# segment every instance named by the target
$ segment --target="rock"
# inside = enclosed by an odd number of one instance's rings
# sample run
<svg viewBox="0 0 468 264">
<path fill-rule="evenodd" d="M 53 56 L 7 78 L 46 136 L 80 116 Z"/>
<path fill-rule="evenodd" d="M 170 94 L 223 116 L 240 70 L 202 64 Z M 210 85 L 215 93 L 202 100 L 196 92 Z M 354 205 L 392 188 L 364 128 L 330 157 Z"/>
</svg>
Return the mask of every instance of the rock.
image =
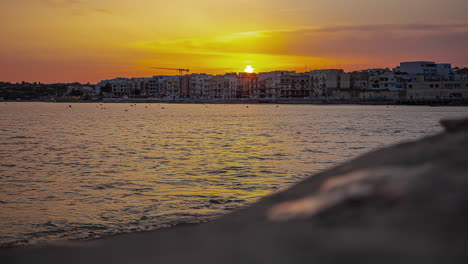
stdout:
<svg viewBox="0 0 468 264">
<path fill-rule="evenodd" d="M 417 167 L 388 167 L 373 169 L 368 169 L 360 170 L 332 177 L 322 184 L 319 190 L 316 194 L 292 201 L 276 204 L 267 212 L 267 218 L 274 221 L 286 221 L 310 218 L 326 210 L 351 200 L 369 200 L 376 201 L 380 200 L 391 201 L 398 199 L 405 195 L 410 184 L 414 181 L 416 177 L 420 177 L 432 167 L 427 165 Z"/>
<path fill-rule="evenodd" d="M 454 120 L 443 120 L 441 121 L 441 125 L 444 127 L 447 132 L 451 132 L 468 131 L 468 118 L 464 119 Z"/>
</svg>

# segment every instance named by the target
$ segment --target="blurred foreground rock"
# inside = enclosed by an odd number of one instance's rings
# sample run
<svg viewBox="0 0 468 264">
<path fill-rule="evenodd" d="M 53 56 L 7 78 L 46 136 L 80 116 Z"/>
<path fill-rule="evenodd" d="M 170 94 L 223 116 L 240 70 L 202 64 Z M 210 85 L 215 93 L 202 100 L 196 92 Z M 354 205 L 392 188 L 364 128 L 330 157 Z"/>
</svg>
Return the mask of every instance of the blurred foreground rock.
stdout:
<svg viewBox="0 0 468 264">
<path fill-rule="evenodd" d="M 372 152 L 339 166 L 309 178 L 289 189 L 265 198 L 253 205 L 206 224 L 165 229 L 149 232 L 122 235 L 88 242 L 66 242 L 59 244 L 0 250 L 0 263 L 214 263 L 426 263 L 468 263 L 468 120 L 442 121 L 447 132 L 414 142 L 406 143 Z"/>
</svg>

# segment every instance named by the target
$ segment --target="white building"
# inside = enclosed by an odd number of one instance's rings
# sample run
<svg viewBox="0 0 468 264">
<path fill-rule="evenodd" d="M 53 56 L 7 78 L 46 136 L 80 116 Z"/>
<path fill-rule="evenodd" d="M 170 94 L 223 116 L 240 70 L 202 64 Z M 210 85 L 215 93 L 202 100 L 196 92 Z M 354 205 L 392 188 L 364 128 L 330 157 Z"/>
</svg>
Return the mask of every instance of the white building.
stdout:
<svg viewBox="0 0 468 264">
<path fill-rule="evenodd" d="M 401 62 L 399 67 L 397 67 L 394 71 L 407 73 L 411 75 L 431 75 L 436 76 L 437 72 L 437 65 L 435 62 L 423 61 L 416 61 L 414 62 Z"/>
<path fill-rule="evenodd" d="M 436 68 L 437 76 L 438 76 L 445 80 L 453 80 L 455 77 L 454 71 L 453 70 L 451 64 L 445 63 L 439 63 L 441 64 L 437 64 Z"/>
<path fill-rule="evenodd" d="M 211 99 L 220 99 L 229 100 L 236 99 L 238 90 L 239 83 L 237 74 L 232 73 L 224 75 L 219 75 L 212 77 L 209 81 L 209 93 L 208 97 Z"/>
<path fill-rule="evenodd" d="M 425 81 L 420 77 L 412 82 L 408 83 L 407 96 L 408 99 L 457 99 L 468 98 L 468 80 L 452 81 Z"/>
<path fill-rule="evenodd" d="M 185 98 L 198 99 L 206 98 L 208 95 L 209 85 L 209 81 L 212 77 L 211 75 L 203 74 L 191 74 L 189 75 L 181 76 L 181 91 Z"/>
<path fill-rule="evenodd" d="M 113 79 L 101 81 L 101 82 L 97 84 L 98 89 L 99 89 L 104 92 L 111 95 L 113 97 L 117 97 L 128 96 L 132 91 L 130 90 L 134 87 L 131 83 L 131 79 L 125 78 L 119 78 L 121 77 Z M 110 86 L 110 90 L 107 89 L 107 86 Z"/>
<path fill-rule="evenodd" d="M 323 70 L 316 70 L 306 73 L 310 75 L 313 87 L 313 93 L 315 97 L 324 97 L 331 96 L 334 90 L 339 89 L 350 89 L 350 81 L 351 75 L 347 74 L 341 69 L 327 69 Z"/>
<path fill-rule="evenodd" d="M 438 63 L 427 61 L 417 61 L 413 62 L 402 62 L 399 67 L 395 68 L 394 72 L 401 73 L 406 73 L 410 75 L 422 75 L 426 76 L 424 80 L 452 80 L 455 78 L 453 70 L 451 64 L 445 63 Z"/>
<path fill-rule="evenodd" d="M 163 97 L 164 95 L 163 91 L 162 90 L 163 82 L 166 80 L 175 78 L 175 76 L 169 76 L 161 75 L 159 76 L 154 76 L 148 80 L 148 89 L 143 93 L 147 96 L 154 98 L 159 97 Z"/>
<path fill-rule="evenodd" d="M 384 72 L 372 73 L 369 74 L 369 89 L 374 90 L 393 90 L 398 88 L 397 85 L 397 80 L 394 73 L 389 70 L 388 70 Z"/>
<path fill-rule="evenodd" d="M 162 97 L 167 99 L 171 99 L 180 98 L 180 80 L 178 76 L 172 76 L 167 78 L 166 78 L 162 81 L 160 90 L 161 96 Z"/>
</svg>

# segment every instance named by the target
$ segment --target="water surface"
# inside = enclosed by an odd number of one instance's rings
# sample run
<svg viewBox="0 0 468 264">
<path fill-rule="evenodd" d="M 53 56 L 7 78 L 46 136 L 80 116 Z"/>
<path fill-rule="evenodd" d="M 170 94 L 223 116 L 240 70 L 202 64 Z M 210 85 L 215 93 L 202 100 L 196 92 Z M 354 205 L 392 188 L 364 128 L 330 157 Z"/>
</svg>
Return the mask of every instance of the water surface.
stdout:
<svg viewBox="0 0 468 264">
<path fill-rule="evenodd" d="M 248 204 L 278 189 L 292 184 L 312 174 L 370 150 L 401 141 L 414 139 L 441 131 L 438 121 L 442 118 L 454 118 L 468 115 L 468 108 L 451 107 L 357 106 L 261 105 L 233 105 L 111 104 L 71 104 L 51 103 L 0 103 L 0 244 L 13 243 L 31 243 L 61 239 L 81 239 L 137 230 L 150 230 L 179 223 L 200 222 Z"/>
</svg>

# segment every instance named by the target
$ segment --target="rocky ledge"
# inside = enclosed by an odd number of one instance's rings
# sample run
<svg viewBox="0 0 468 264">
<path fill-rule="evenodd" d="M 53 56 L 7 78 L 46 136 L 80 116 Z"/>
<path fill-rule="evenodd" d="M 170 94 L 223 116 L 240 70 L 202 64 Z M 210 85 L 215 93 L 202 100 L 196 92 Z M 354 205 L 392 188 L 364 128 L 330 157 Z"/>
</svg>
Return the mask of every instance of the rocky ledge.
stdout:
<svg viewBox="0 0 468 264">
<path fill-rule="evenodd" d="M 468 119 L 462 120 L 441 121 L 446 132 L 414 142 L 401 144 L 366 154 L 356 159 L 311 177 L 286 190 L 265 198 L 250 207 L 232 213 L 206 224 L 123 235 L 86 242 L 65 242 L 33 247 L 6 249 L 0 250 L 0 263 L 206 263 L 436 263 L 468 263 L 468 136 Z"/>
</svg>

